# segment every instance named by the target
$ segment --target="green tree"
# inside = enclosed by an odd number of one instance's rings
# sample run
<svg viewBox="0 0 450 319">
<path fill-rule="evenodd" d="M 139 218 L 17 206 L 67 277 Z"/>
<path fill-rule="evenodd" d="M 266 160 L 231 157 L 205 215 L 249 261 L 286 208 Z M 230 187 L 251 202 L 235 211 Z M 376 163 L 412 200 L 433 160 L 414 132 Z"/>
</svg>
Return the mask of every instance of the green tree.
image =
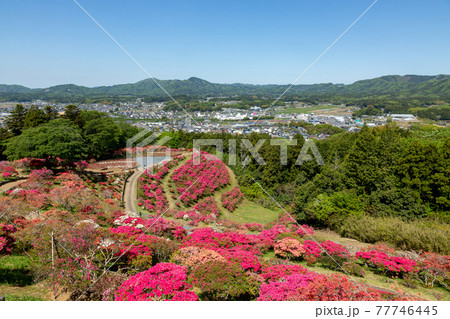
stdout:
<svg viewBox="0 0 450 319">
<path fill-rule="evenodd" d="M 0 127 L 0 159 L 2 160 L 6 159 L 6 156 L 3 154 L 6 148 L 6 146 L 4 145 L 7 140 L 8 139 L 12 137 L 12 134 L 6 128 Z"/>
<path fill-rule="evenodd" d="M 364 205 L 356 194 L 352 191 L 344 190 L 346 191 L 337 192 L 330 195 L 325 194 L 321 194 L 306 207 L 306 213 L 312 220 L 316 220 L 326 225 L 335 229 L 339 227 L 346 218 L 351 215 L 358 216 L 364 213 Z"/>
<path fill-rule="evenodd" d="M 53 106 L 48 105 L 44 107 L 44 111 L 48 122 L 49 121 L 56 119 L 58 117 L 58 113 L 57 112 Z"/>
<path fill-rule="evenodd" d="M 27 157 L 46 158 L 52 164 L 57 157 L 70 161 L 79 160 L 85 156 L 84 141 L 80 129 L 67 120 L 63 119 L 57 119 L 33 128 L 25 129 L 21 135 L 15 137 L 7 143 L 5 153 L 9 160 L 15 160 Z"/>
<path fill-rule="evenodd" d="M 95 110 L 86 111 L 88 110 L 82 110 L 79 114 L 79 116 L 83 125 L 92 120 L 103 118 L 107 116 L 106 114 Z"/>
<path fill-rule="evenodd" d="M 26 110 L 22 104 L 17 104 L 16 106 L 11 113 L 6 119 L 5 122 L 6 122 L 6 126 L 11 133 L 15 136 L 20 135 L 22 131 L 24 128 L 24 123 L 26 115 Z"/>
<path fill-rule="evenodd" d="M 121 136 L 123 135 L 122 131 L 119 128 L 114 120 L 108 117 L 97 118 L 86 123 L 83 128 L 83 134 L 85 138 L 87 145 L 89 154 L 96 158 L 100 158 L 105 156 L 109 152 L 116 150 L 120 147 Z"/>
<path fill-rule="evenodd" d="M 24 122 L 24 129 L 35 127 L 48 121 L 48 119 L 44 111 L 33 105 L 28 110 L 25 117 Z"/>
<path fill-rule="evenodd" d="M 367 194 L 377 189 L 379 183 L 382 179 L 383 174 L 382 173 L 383 169 L 381 166 L 382 163 L 379 157 L 379 155 L 377 139 L 373 132 L 365 124 L 359 133 L 358 138 L 350 151 L 346 160 L 346 167 L 347 183 L 350 188 L 356 188 Z"/>
<path fill-rule="evenodd" d="M 67 105 L 64 110 L 64 114 L 63 114 L 62 118 L 67 119 L 71 121 L 75 124 L 81 128 L 84 124 L 83 119 L 81 116 L 81 112 L 79 108 L 75 105 Z"/>
</svg>

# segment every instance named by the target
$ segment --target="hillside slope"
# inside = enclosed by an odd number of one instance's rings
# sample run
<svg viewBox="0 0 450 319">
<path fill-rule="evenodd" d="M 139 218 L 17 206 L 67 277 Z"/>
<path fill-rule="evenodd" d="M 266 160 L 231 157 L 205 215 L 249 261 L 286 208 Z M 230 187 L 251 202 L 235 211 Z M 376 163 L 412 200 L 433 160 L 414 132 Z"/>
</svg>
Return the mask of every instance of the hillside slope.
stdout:
<svg viewBox="0 0 450 319">
<path fill-rule="evenodd" d="M 377 95 L 437 97 L 446 98 L 450 97 L 450 75 L 441 74 L 434 76 L 406 75 L 389 75 L 376 78 L 358 81 L 348 85 L 340 84 L 325 83 L 306 85 L 295 85 L 290 88 L 289 94 L 315 95 L 341 95 L 345 96 L 362 95 Z M 125 96 L 149 96 L 160 97 L 165 96 L 164 91 L 157 85 L 153 79 L 146 79 L 136 83 L 108 86 L 92 87 L 92 88 L 70 84 L 61 85 L 40 89 L 32 89 L 17 85 L 0 85 L 0 98 L 21 100 L 32 99 L 60 99 L 69 101 L 76 97 Z M 171 95 L 218 96 L 247 95 L 278 95 L 284 92 L 288 86 L 275 84 L 265 85 L 257 85 L 237 83 L 231 84 L 223 84 L 213 83 L 194 77 L 184 80 L 157 80 Z"/>
</svg>

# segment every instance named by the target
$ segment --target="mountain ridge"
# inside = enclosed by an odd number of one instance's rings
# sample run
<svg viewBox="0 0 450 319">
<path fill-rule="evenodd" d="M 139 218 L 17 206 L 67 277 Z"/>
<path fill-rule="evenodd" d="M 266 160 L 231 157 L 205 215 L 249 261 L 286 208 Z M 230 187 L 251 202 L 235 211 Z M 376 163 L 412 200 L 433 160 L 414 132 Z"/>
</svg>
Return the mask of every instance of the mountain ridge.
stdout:
<svg viewBox="0 0 450 319">
<path fill-rule="evenodd" d="M 405 75 L 387 75 L 375 78 L 356 81 L 350 84 L 330 83 L 300 84 L 291 87 L 288 94 L 324 94 L 353 95 L 364 94 L 387 95 L 400 95 L 413 96 L 419 94 L 440 97 L 450 97 L 450 75 L 445 74 L 431 75 L 420 75 L 409 74 Z M 72 84 L 64 84 L 43 88 L 30 88 L 16 84 L 12 85 L 0 84 L 0 97 L 13 96 L 35 96 L 51 98 L 58 95 L 75 96 L 153 96 L 157 97 L 166 95 L 151 77 L 137 82 L 105 86 L 89 87 Z M 191 77 L 184 80 L 175 79 L 171 80 L 157 80 L 171 95 L 220 96 L 247 95 L 275 95 L 283 93 L 290 84 L 251 84 L 239 83 L 227 84 L 213 83 L 197 77 Z"/>
</svg>

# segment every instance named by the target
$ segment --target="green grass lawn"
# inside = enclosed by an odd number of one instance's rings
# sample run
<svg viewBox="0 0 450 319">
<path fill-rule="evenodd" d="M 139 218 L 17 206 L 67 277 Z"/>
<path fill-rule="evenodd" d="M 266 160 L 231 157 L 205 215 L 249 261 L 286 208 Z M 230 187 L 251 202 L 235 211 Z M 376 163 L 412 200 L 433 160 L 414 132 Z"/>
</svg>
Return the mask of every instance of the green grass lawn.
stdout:
<svg viewBox="0 0 450 319">
<path fill-rule="evenodd" d="M 315 105 L 315 106 L 299 108 L 290 108 L 282 109 L 276 112 L 284 114 L 289 113 L 287 114 L 294 113 L 298 113 L 296 114 L 305 113 L 310 113 L 321 110 L 329 110 L 341 107 L 337 105 Z"/>
<path fill-rule="evenodd" d="M 42 283 L 34 283 L 31 270 L 31 259 L 25 255 L 14 254 L 12 255 L 0 257 L 0 295 L 5 296 L 7 301 L 29 301 L 50 300 L 51 298 L 49 292 Z"/>
<path fill-rule="evenodd" d="M 31 264 L 31 260 L 29 257 L 22 255 L 12 255 L 8 256 L 4 256 L 0 258 L 0 285 L 21 286 L 21 287 L 33 284 L 32 283 Z"/>
<path fill-rule="evenodd" d="M 6 301 L 43 301 L 44 299 L 37 297 L 25 295 L 16 295 L 6 294 Z"/>
<path fill-rule="evenodd" d="M 265 224 L 272 221 L 278 217 L 280 211 L 268 209 L 262 206 L 250 201 L 244 199 L 243 201 L 234 212 L 231 213 L 225 210 L 222 213 L 224 218 L 235 222 L 242 223 L 258 223 Z"/>
</svg>

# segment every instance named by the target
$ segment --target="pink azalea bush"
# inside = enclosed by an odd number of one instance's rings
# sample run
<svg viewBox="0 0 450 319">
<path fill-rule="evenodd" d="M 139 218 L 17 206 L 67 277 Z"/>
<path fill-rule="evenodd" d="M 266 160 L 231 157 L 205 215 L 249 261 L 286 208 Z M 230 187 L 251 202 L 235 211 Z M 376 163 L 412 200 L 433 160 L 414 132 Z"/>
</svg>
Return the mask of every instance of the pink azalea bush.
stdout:
<svg viewBox="0 0 450 319">
<path fill-rule="evenodd" d="M 275 281 L 277 282 L 286 277 L 292 275 L 296 274 L 299 275 L 307 274 L 308 270 L 304 268 L 300 265 L 273 265 L 275 266 L 271 266 L 263 268 L 262 271 L 261 276 L 268 282 Z"/>
<path fill-rule="evenodd" d="M 17 175 L 18 174 L 17 170 L 14 167 L 13 168 L 9 162 L 2 161 L 4 162 L 0 162 L 0 176 L 4 178 L 9 178 Z"/>
<path fill-rule="evenodd" d="M 229 184 L 230 180 L 226 165 L 220 160 L 212 155 L 202 153 L 204 154 L 198 155 L 194 154 L 193 156 L 200 156 L 200 165 L 194 165 L 195 158 L 192 158 L 183 165 L 174 171 L 172 178 L 173 183 L 175 184 L 177 193 L 180 195 L 180 200 L 186 205 L 197 201 L 201 197 L 212 194 L 215 190 L 225 185 Z"/>
<path fill-rule="evenodd" d="M 15 240 L 13 236 L 12 237 L 13 234 L 16 230 L 14 226 L 15 225 L 11 225 L 5 224 L 0 223 L 0 255 L 5 254 L 9 254 L 13 251 L 12 250 Z"/>
<path fill-rule="evenodd" d="M 238 263 L 243 269 L 248 270 L 258 271 L 261 269 L 261 265 L 257 256 L 261 255 L 260 249 L 264 249 L 267 244 L 256 235 L 250 235 L 240 234 L 233 232 L 228 232 L 222 233 L 216 232 L 210 228 L 200 228 L 202 229 L 197 229 L 190 235 L 183 240 L 182 245 L 184 247 L 194 246 L 202 248 L 205 248 L 216 251 L 228 261 L 234 263 Z"/>
<path fill-rule="evenodd" d="M 220 213 L 215 201 L 212 197 L 206 197 L 195 205 L 192 210 L 186 211 L 181 210 L 177 212 L 175 211 L 168 212 L 167 215 L 179 219 L 190 220 L 189 224 L 197 227 L 200 222 L 207 223 L 217 222 L 219 218 Z"/>
<path fill-rule="evenodd" d="M 345 258 L 349 258 L 350 256 L 349 251 L 343 246 L 332 241 L 326 240 L 328 241 L 323 241 L 320 245 L 329 255 L 333 256 L 337 256 Z"/>
<path fill-rule="evenodd" d="M 371 250 L 369 251 L 361 251 L 356 253 L 356 256 L 360 262 L 365 264 L 370 267 L 375 269 L 377 271 L 387 273 L 394 275 L 398 275 L 402 276 L 407 273 L 416 273 L 420 270 L 416 262 L 407 258 L 401 257 L 390 257 L 384 252 L 377 250 Z"/>
<path fill-rule="evenodd" d="M 164 193 L 164 189 L 160 182 L 163 177 L 169 172 L 166 166 L 164 166 L 155 174 L 150 174 L 150 170 L 146 170 L 142 176 L 139 180 L 139 188 L 144 194 L 143 198 L 139 198 L 138 205 L 143 207 L 147 210 L 153 213 L 159 214 L 163 213 L 167 210 L 168 206 L 168 202 L 166 197 Z"/>
<path fill-rule="evenodd" d="M 298 259 L 302 257 L 305 253 L 306 252 L 302 245 L 302 243 L 295 239 L 288 237 L 286 237 L 279 241 L 278 241 L 274 247 L 275 255 L 283 258 L 294 259 Z"/>
<path fill-rule="evenodd" d="M 213 197 L 209 197 L 205 198 L 196 204 L 193 208 L 200 213 L 205 216 L 213 214 L 217 218 L 219 214 L 219 210 Z"/>
<path fill-rule="evenodd" d="M 193 269 L 199 265 L 212 261 L 217 261 L 226 262 L 225 258 L 217 252 L 213 250 L 191 246 L 185 247 L 179 250 L 172 256 L 171 261 L 174 263 L 182 265 L 189 269 Z"/>
<path fill-rule="evenodd" d="M 322 252 L 322 250 L 320 246 L 316 242 L 309 240 L 304 240 L 302 248 L 303 248 L 305 252 L 305 256 L 309 257 L 318 258 L 321 256 Z"/>
<path fill-rule="evenodd" d="M 417 260 L 420 268 L 419 272 L 418 277 L 424 286 L 433 287 L 437 284 L 442 286 L 448 289 L 450 285 L 450 256 L 439 255 L 439 254 L 428 252 L 422 252 Z"/>
<path fill-rule="evenodd" d="M 160 217 L 151 217 L 145 220 L 141 218 L 134 217 L 130 217 L 126 215 L 120 215 L 112 222 L 118 226 L 129 226 L 143 230 L 146 230 L 146 232 L 160 237 L 164 236 L 180 240 L 186 236 L 186 230 L 180 225 L 173 221 L 167 220 Z"/>
<path fill-rule="evenodd" d="M 117 290 L 114 298 L 119 301 L 145 301 L 149 300 L 156 301 L 160 300 L 181 301 L 197 301 L 198 297 L 195 293 L 189 290 L 191 287 L 187 281 L 186 267 L 170 263 L 159 263 L 148 270 L 137 274 L 124 281 Z"/>
<path fill-rule="evenodd" d="M 346 277 L 338 275 L 320 275 L 311 273 L 305 274 L 294 274 L 286 277 L 282 280 L 263 283 L 260 290 L 259 301 L 360 301 L 383 300 L 381 292 L 369 287 L 355 283 Z"/>
<path fill-rule="evenodd" d="M 261 232 L 263 229 L 263 225 L 259 223 L 247 223 L 244 225 L 247 229 L 247 230 L 255 232 Z"/>
<path fill-rule="evenodd" d="M 222 206 L 231 212 L 233 212 L 242 201 L 244 196 L 237 186 L 230 191 L 226 192 L 224 192 L 221 197 L 222 205 Z"/>
</svg>

